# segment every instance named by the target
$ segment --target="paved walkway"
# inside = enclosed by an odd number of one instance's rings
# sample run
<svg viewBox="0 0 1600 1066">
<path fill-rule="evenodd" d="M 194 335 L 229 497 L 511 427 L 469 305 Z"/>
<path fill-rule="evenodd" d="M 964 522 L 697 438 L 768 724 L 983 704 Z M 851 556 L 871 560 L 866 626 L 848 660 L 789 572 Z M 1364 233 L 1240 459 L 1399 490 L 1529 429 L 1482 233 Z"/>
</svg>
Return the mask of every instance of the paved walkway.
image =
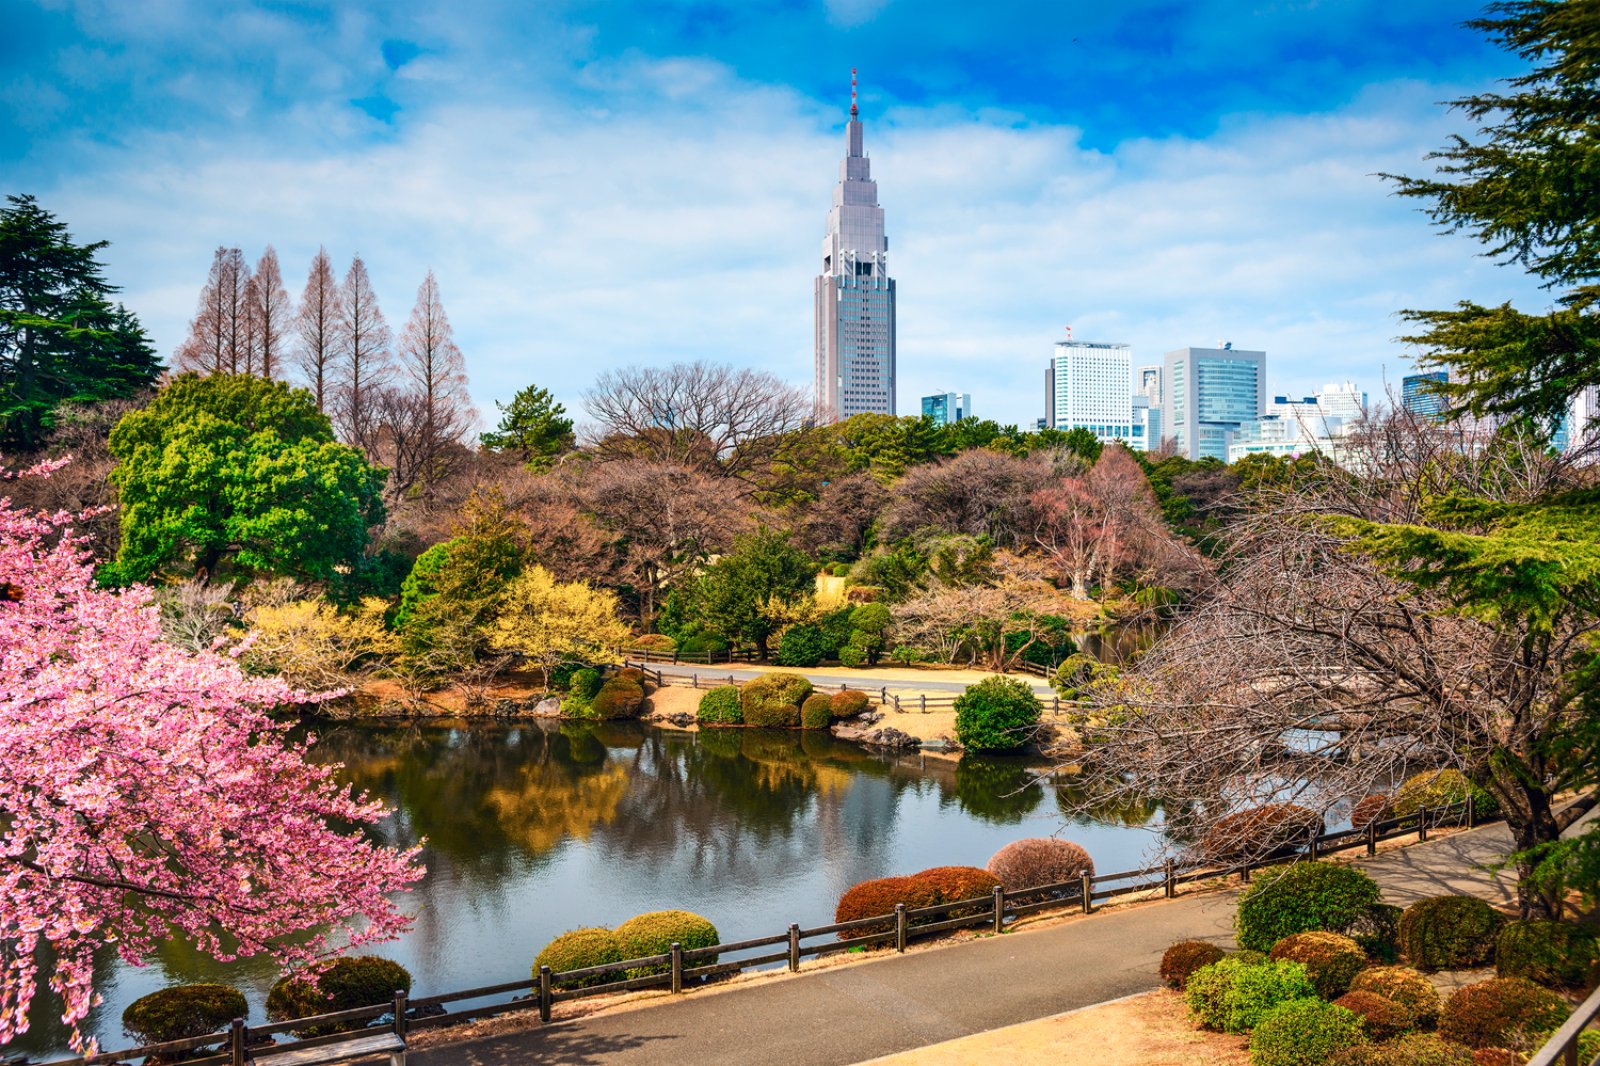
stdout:
<svg viewBox="0 0 1600 1066">
<path fill-rule="evenodd" d="M 413 1066 L 498 1066 L 546 1064 L 625 1066 L 679 1062 L 708 1066 L 842 1066 L 1153 989 L 1161 954 L 1174 940 L 1203 937 L 1230 946 L 1236 890 L 1196 894 L 1171 901 L 1104 911 L 1096 916 L 1045 929 L 1032 930 L 714 992 L 701 992 L 668 1002 L 412 1053 Z M 1512 898 L 1510 881 L 1480 868 L 1510 851 L 1510 837 L 1499 824 L 1360 860 L 1382 886 L 1385 900 L 1398 904 L 1445 892 L 1468 892 L 1498 903 Z"/>
<path fill-rule="evenodd" d="M 890 691 L 963 692 L 974 682 L 970 680 L 953 681 L 902 675 L 886 676 L 867 673 L 841 673 L 776 666 L 736 666 L 717 664 L 712 666 L 652 661 L 646 665 L 668 677 L 686 678 L 698 674 L 702 685 L 716 684 L 731 676 L 740 680 L 747 680 L 768 672 L 798 673 L 815 684 L 836 686 L 842 683 L 867 692 L 886 688 Z M 1044 680 L 1036 677 L 1010 674 L 1030 684 L 1035 694 L 1047 698 L 1055 693 Z"/>
</svg>

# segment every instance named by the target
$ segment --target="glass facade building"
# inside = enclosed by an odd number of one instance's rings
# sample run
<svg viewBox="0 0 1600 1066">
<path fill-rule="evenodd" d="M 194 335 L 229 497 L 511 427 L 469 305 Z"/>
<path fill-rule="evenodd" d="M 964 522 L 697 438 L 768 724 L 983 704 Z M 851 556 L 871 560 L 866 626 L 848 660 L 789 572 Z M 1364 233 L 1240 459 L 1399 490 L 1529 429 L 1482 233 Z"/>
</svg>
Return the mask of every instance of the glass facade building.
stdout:
<svg viewBox="0 0 1600 1066">
<path fill-rule="evenodd" d="M 1448 382 L 1448 373 L 1443 370 L 1403 376 L 1402 381 L 1402 407 L 1409 412 L 1434 418 L 1442 416 L 1447 408 L 1447 399 L 1436 390 L 1436 384 Z"/>
<path fill-rule="evenodd" d="M 1186 348 L 1166 353 L 1163 367 L 1164 403 L 1163 432 L 1175 443 L 1178 453 L 1194 460 L 1210 456 L 1227 462 L 1230 437 L 1244 422 L 1259 419 L 1265 412 L 1265 352 L 1224 348 Z"/>
<path fill-rule="evenodd" d="M 972 417 L 971 394 L 962 394 L 950 392 L 923 397 L 921 401 L 921 414 L 930 419 L 939 427 Z"/>
</svg>

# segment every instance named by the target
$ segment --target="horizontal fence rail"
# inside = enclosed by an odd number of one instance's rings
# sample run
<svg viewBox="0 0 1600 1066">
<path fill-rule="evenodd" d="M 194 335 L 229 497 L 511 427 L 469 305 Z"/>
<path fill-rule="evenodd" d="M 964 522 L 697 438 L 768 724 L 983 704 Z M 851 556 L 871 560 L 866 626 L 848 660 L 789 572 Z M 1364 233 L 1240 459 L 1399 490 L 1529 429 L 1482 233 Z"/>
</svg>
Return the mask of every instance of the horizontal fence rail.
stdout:
<svg viewBox="0 0 1600 1066">
<path fill-rule="evenodd" d="M 1586 1028 L 1600 1017 L 1600 988 L 1596 988 L 1574 1011 L 1568 1019 L 1528 1061 L 1528 1066 L 1594 1066 L 1584 1062 L 1579 1058 L 1579 1039 Z M 1600 1063 L 1600 1055 L 1593 1060 Z"/>
<path fill-rule="evenodd" d="M 224 1047 L 252 1047 L 264 1037 L 320 1026 L 386 1019 L 399 1035 L 517 1011 L 537 1011 L 542 1022 L 550 1022 L 553 1004 L 597 996 L 656 989 L 676 993 L 743 970 L 785 963 L 790 972 L 798 971 L 802 960 L 884 945 L 903 951 L 911 941 L 963 928 L 985 927 L 997 935 L 1021 918 L 1044 911 L 1074 909 L 1089 915 L 1097 904 L 1143 893 L 1159 893 L 1171 899 L 1181 885 L 1235 875 L 1248 883 L 1251 871 L 1359 845 L 1372 855 L 1378 842 L 1413 833 L 1426 841 L 1429 829 L 1450 825 L 1470 828 L 1480 823 L 1473 797 L 1464 801 L 1373 822 L 1361 828 L 1314 834 L 1265 856 L 1232 863 L 1164 861 L 1163 865 L 1115 873 L 1085 874 L 1073 880 L 1012 891 L 997 887 L 990 895 L 914 909 L 901 904 L 891 913 L 808 928 L 792 924 L 782 933 L 693 949 L 674 944 L 667 953 L 558 973 L 541 966 L 527 979 L 415 998 L 397 992 L 394 1002 L 255 1026 L 236 1021 L 234 1031 L 56 1061 L 46 1066 L 99 1066 L 142 1057 Z M 1576 1035 L 1600 1013 L 1600 993 L 1597 989 L 1528 1066 L 1576 1064 Z M 319 1046 L 352 1037 L 347 1032 L 272 1045 L 272 1052 Z M 210 1066 L 245 1061 L 226 1052 L 202 1059 L 184 1059 L 185 1066 Z M 482 1005 L 471 1002 L 509 995 L 511 999 Z M 629 978 L 628 971 L 658 970 Z"/>
</svg>

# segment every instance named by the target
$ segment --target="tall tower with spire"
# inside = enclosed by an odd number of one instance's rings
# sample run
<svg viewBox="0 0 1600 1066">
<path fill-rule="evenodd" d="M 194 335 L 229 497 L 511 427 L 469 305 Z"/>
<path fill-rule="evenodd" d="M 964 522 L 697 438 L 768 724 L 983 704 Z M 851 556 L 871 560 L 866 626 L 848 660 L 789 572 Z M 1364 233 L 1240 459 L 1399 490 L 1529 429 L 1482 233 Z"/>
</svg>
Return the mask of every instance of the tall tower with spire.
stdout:
<svg viewBox="0 0 1600 1066">
<path fill-rule="evenodd" d="M 870 162 L 863 149 L 863 130 L 856 98 L 856 72 L 852 68 L 850 117 L 847 126 L 847 146 L 828 219 L 828 231 L 822 245 L 822 269 L 814 284 L 815 314 L 815 371 L 816 415 L 820 424 L 863 413 L 896 414 L 896 323 L 895 282 L 888 276 L 884 212 L 878 204 L 876 183 L 870 177 Z"/>
</svg>

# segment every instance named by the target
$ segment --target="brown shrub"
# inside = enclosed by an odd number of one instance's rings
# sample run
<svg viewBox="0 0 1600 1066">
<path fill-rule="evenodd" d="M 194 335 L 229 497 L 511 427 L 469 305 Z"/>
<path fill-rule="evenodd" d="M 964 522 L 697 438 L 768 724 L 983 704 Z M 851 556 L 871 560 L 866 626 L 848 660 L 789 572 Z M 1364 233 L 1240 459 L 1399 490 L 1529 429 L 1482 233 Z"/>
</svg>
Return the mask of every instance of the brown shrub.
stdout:
<svg viewBox="0 0 1600 1066">
<path fill-rule="evenodd" d="M 1162 979 L 1169 987 L 1180 991 L 1184 990 L 1189 976 L 1203 966 L 1219 961 L 1226 955 L 1219 947 L 1206 941 L 1186 940 L 1174 944 L 1167 949 L 1161 961 L 1159 972 Z"/>
<path fill-rule="evenodd" d="M 987 870 L 1001 881 L 1008 892 L 1018 892 L 1043 886 L 1071 882 L 1070 892 L 1083 873 L 1093 874 L 1094 864 L 1086 850 L 1077 844 L 1053 838 L 1026 838 L 1004 846 L 988 861 Z"/>
<path fill-rule="evenodd" d="M 1391 806 L 1391 799 L 1387 794 L 1375 793 L 1364 796 L 1353 805 L 1351 817 L 1352 828 L 1359 830 L 1364 829 L 1370 824 L 1388 817 Z"/>
<path fill-rule="evenodd" d="M 1336 1004 L 1354 1012 L 1362 1019 L 1366 1032 L 1375 1040 L 1384 1040 L 1406 1031 L 1416 1023 L 1411 1011 L 1395 1001 L 1372 992 L 1350 991 L 1334 1000 Z"/>
<path fill-rule="evenodd" d="M 868 880 L 852 886 L 841 897 L 836 907 L 835 922 L 840 923 L 893 914 L 897 904 L 904 903 L 909 910 L 934 905 L 941 902 L 938 891 L 932 884 L 909 877 L 886 877 Z M 891 917 L 889 921 L 839 933 L 839 939 L 847 939 L 892 931 L 895 925 Z"/>
<path fill-rule="evenodd" d="M 834 719 L 852 718 L 863 713 L 870 707 L 870 699 L 865 692 L 857 690 L 844 690 L 831 696 L 831 714 Z"/>
<path fill-rule="evenodd" d="M 1351 983 L 1351 990 L 1374 993 L 1394 1001 L 1410 1012 L 1421 1028 L 1431 1028 L 1437 1021 L 1442 1008 L 1441 998 L 1431 982 L 1420 972 L 1404 966 L 1387 966 L 1366 969 L 1357 974 Z"/>
<path fill-rule="evenodd" d="M 1323 831 L 1324 823 L 1320 815 L 1313 811 L 1293 804 L 1270 804 L 1235 813 L 1218 820 L 1205 835 L 1197 849 L 1203 859 L 1210 862 L 1224 862 L 1246 857 L 1260 856 L 1293 850 L 1306 843 L 1311 835 Z"/>
<path fill-rule="evenodd" d="M 1526 1056 L 1520 1052 L 1504 1048 L 1482 1048 L 1472 1051 L 1472 1059 L 1474 1066 L 1523 1066 L 1528 1061 Z"/>
<path fill-rule="evenodd" d="M 1332 1000 L 1348 991 L 1352 980 L 1367 964 L 1366 952 L 1352 939 L 1337 933 L 1322 931 L 1307 931 L 1284 937 L 1272 947 L 1269 957 L 1274 960 L 1287 960 L 1302 963 L 1319 996 Z"/>
<path fill-rule="evenodd" d="M 1557 1028 L 1564 1023 L 1571 1010 L 1560 996 L 1525 979 L 1512 977 L 1491 979 L 1462 987 L 1451 996 L 1440 1015 L 1439 1030 L 1441 1036 L 1473 1048 L 1501 1048 L 1518 1044 L 1530 1036 Z"/>
<path fill-rule="evenodd" d="M 994 889 L 1002 884 L 997 877 L 980 868 L 964 866 L 946 866 L 927 869 L 911 876 L 915 880 L 933 887 L 942 903 L 951 903 L 991 896 Z M 951 918 L 965 917 L 988 910 L 987 906 L 981 904 L 952 911 L 946 917 Z"/>
</svg>

